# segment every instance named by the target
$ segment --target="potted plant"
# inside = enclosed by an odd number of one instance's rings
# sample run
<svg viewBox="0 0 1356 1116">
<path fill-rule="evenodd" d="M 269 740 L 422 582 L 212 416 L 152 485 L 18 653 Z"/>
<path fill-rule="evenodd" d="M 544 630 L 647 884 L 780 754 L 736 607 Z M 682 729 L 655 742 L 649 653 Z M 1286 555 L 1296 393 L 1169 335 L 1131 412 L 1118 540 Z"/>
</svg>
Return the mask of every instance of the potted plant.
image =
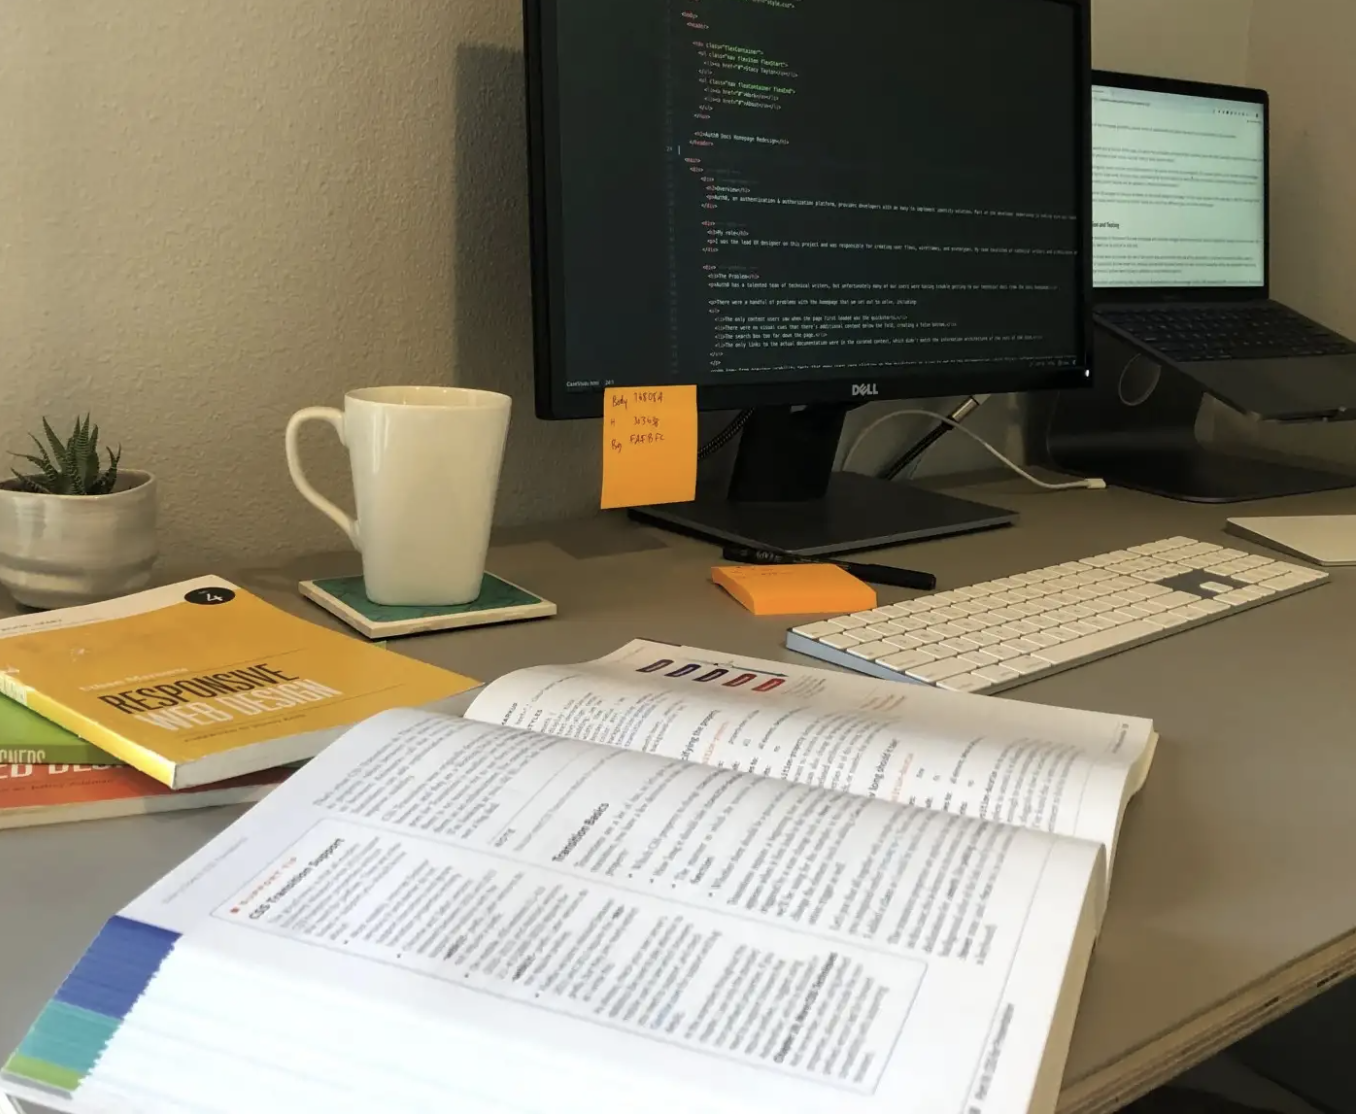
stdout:
<svg viewBox="0 0 1356 1116">
<path fill-rule="evenodd" d="M 156 556 L 156 479 L 147 472 L 120 469 L 121 451 L 107 450 L 107 465 L 101 461 L 98 429 L 87 417 L 77 420 L 71 437 L 63 443 L 44 417 L 45 444 L 35 435 L 30 435 L 38 452 L 13 454 L 31 467 L 0 483 L 0 581 L 19 603 L 38 608 L 62 607 L 105 599 L 146 587 Z"/>
</svg>

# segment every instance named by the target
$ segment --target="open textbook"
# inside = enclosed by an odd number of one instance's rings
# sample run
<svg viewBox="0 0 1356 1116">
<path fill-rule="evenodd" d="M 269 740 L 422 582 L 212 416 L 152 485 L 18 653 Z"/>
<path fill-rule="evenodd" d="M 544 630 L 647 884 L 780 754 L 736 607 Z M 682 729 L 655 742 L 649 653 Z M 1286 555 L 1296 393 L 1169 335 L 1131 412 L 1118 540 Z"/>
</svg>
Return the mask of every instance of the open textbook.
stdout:
<svg viewBox="0 0 1356 1116">
<path fill-rule="evenodd" d="M 389 710 L 358 725 L 105 926 L 3 1068 L 4 1090 L 65 1112 L 132 1111 L 985 1112 L 1053 1108 L 1125 803 L 1144 780 L 1156 738 L 1148 721 L 931 690 L 638 640 L 598 663 L 517 671 L 484 688 L 462 718 L 415 710 Z"/>
</svg>

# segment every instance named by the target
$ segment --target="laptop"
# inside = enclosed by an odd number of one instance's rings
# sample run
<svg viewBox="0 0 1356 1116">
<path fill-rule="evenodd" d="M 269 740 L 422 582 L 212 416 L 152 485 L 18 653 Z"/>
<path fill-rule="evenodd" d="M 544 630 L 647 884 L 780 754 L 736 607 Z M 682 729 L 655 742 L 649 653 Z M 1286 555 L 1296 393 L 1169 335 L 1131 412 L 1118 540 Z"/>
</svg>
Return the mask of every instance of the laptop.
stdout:
<svg viewBox="0 0 1356 1116">
<path fill-rule="evenodd" d="M 1269 99 L 1264 90 L 1096 71 L 1092 88 L 1095 312 L 1097 323 L 1155 362 L 1180 369 L 1234 409 L 1259 418 L 1289 420 L 1356 418 L 1356 343 L 1269 297 Z"/>
</svg>

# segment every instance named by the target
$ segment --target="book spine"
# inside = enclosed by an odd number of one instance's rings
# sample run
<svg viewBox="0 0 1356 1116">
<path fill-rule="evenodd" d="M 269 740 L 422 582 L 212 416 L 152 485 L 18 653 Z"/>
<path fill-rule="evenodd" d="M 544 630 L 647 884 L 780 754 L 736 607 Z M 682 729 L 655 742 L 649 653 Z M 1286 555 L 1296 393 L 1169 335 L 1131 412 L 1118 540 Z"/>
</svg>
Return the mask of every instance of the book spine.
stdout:
<svg viewBox="0 0 1356 1116">
<path fill-rule="evenodd" d="M 162 756 L 109 729 L 105 726 L 28 686 L 0 670 L 0 692 L 120 760 L 170 787 L 175 787 L 176 765 Z"/>
<path fill-rule="evenodd" d="M 0 746 L 0 764 L 76 764 L 98 766 L 126 766 L 124 761 L 86 741 L 81 740 L 60 743 L 28 746 L 10 743 Z"/>
</svg>

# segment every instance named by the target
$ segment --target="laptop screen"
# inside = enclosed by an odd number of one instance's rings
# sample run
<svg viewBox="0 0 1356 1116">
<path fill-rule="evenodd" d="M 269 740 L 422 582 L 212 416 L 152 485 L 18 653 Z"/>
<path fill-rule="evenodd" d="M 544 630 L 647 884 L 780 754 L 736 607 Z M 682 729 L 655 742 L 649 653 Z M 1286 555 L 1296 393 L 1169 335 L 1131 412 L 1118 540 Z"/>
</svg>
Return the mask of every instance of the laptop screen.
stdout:
<svg viewBox="0 0 1356 1116">
<path fill-rule="evenodd" d="M 1094 286 L 1099 288 L 1168 287 L 1262 287 L 1265 281 L 1265 109 L 1258 103 L 1094 84 L 1092 94 L 1094 225 Z"/>
</svg>

